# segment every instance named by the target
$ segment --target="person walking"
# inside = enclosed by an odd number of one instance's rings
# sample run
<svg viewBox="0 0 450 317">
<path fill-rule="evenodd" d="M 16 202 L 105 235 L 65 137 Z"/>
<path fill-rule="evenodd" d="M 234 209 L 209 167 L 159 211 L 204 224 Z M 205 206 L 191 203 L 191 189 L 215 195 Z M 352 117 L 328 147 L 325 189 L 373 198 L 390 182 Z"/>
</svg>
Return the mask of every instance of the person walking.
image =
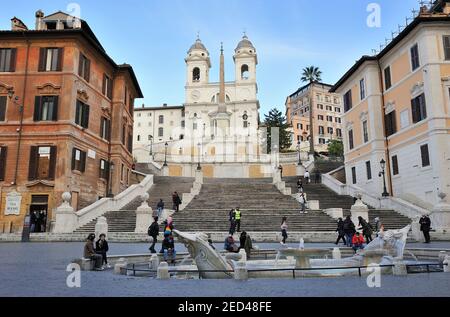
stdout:
<svg viewBox="0 0 450 317">
<path fill-rule="evenodd" d="M 345 246 L 346 244 L 346 242 L 344 228 L 344 222 L 342 218 L 339 218 L 337 227 L 336 232 L 338 232 L 338 237 L 335 243 L 337 245 L 338 245 L 341 238 Z"/>
<path fill-rule="evenodd" d="M 240 231 L 241 221 L 241 212 L 239 207 L 237 207 L 235 211 L 234 218 L 236 223 L 237 231 L 238 232 L 242 232 Z"/>
<path fill-rule="evenodd" d="M 302 213 L 307 214 L 308 212 L 306 211 L 306 207 L 307 201 L 305 196 L 303 192 L 299 194 L 299 201 L 301 205 L 301 209 L 300 213 Z"/>
<path fill-rule="evenodd" d="M 30 233 L 34 233 L 36 229 L 37 217 L 38 219 L 37 213 L 38 212 L 34 211 L 30 213 L 30 225 L 31 223 Z"/>
<path fill-rule="evenodd" d="M 428 215 L 423 215 L 419 221 L 420 227 L 420 229 L 423 233 L 425 239 L 425 243 L 427 243 L 427 244 L 431 242 L 430 234 L 431 228 L 431 220 Z"/>
<path fill-rule="evenodd" d="M 352 238 L 356 231 L 355 226 L 350 216 L 347 216 L 345 220 L 344 221 L 344 225 L 343 227 L 345 235 L 347 246 L 351 247 L 352 245 Z"/>
<path fill-rule="evenodd" d="M 303 187 L 303 183 L 301 178 L 299 178 L 297 182 L 298 193 L 303 193 L 304 189 Z"/>
<path fill-rule="evenodd" d="M 161 198 L 157 205 L 157 217 L 160 218 L 165 206 L 164 202 Z"/>
<path fill-rule="evenodd" d="M 304 178 L 304 179 L 307 185 L 308 184 L 309 184 L 310 179 L 310 175 L 309 171 L 305 171 Z"/>
<path fill-rule="evenodd" d="M 230 226 L 229 233 L 230 235 L 234 235 L 234 234 L 236 231 L 236 221 L 233 217 L 230 222 Z"/>
<path fill-rule="evenodd" d="M 235 210 L 233 209 L 232 208 L 229 212 L 229 222 L 233 221 L 231 220 L 234 219 L 235 219 Z"/>
<path fill-rule="evenodd" d="M 154 221 L 150 226 L 148 230 L 148 234 L 151 238 L 152 236 L 152 244 L 149 249 L 153 255 L 154 254 L 157 253 L 155 249 L 155 244 L 156 246 L 158 236 L 159 234 L 159 230 L 158 217 L 154 217 Z"/>
<path fill-rule="evenodd" d="M 173 209 L 175 212 L 179 212 L 179 204 L 180 206 L 182 202 L 180 197 L 179 196 L 177 192 L 174 192 L 172 196 L 173 204 Z"/>
<path fill-rule="evenodd" d="M 93 260 L 94 262 L 94 270 L 99 271 L 100 271 L 104 270 L 102 266 L 102 255 L 98 254 L 96 254 L 94 247 L 95 234 L 90 233 L 86 240 L 86 243 L 84 247 L 84 255 L 83 253 L 84 258 Z"/>
<path fill-rule="evenodd" d="M 109 250 L 108 242 L 106 240 L 106 235 L 104 234 L 100 234 L 99 238 L 96 243 L 95 253 L 102 255 L 102 267 L 104 264 L 107 268 L 111 268 L 112 267 L 108 264 L 107 257 L 107 253 Z"/>
<path fill-rule="evenodd" d="M 288 237 L 287 231 L 288 229 L 287 221 L 287 217 L 283 217 L 282 220 L 281 227 L 282 241 L 280 243 L 283 245 L 285 245 Z"/>
<path fill-rule="evenodd" d="M 373 228 L 370 223 L 367 222 L 363 217 L 359 216 L 358 218 L 359 222 L 359 229 L 362 229 L 363 231 L 363 236 L 366 240 L 367 244 L 369 244 L 372 240 Z"/>
</svg>

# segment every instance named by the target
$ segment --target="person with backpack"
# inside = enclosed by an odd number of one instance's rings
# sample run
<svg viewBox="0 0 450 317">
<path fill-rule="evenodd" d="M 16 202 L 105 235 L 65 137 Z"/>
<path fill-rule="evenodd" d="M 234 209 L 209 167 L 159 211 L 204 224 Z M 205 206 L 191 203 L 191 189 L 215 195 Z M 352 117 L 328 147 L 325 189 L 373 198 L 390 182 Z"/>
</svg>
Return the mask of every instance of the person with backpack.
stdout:
<svg viewBox="0 0 450 317">
<path fill-rule="evenodd" d="M 148 230 L 148 235 L 153 238 L 152 244 L 149 249 L 153 255 L 154 254 L 157 253 L 155 249 L 155 244 L 156 246 L 158 236 L 159 234 L 159 230 L 158 217 L 154 217 L 154 221 L 150 226 Z"/>
<path fill-rule="evenodd" d="M 347 244 L 348 248 L 352 246 L 352 238 L 356 231 L 355 226 L 352 220 L 351 221 L 351 216 L 347 216 L 345 220 L 344 221 L 343 230 L 344 228 L 345 237 Z"/>
</svg>

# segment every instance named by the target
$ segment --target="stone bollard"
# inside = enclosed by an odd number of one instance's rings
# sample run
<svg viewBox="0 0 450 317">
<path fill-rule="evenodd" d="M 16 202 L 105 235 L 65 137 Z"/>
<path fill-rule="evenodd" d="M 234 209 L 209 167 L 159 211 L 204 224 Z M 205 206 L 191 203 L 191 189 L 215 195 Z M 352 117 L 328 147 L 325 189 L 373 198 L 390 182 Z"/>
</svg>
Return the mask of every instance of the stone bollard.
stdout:
<svg viewBox="0 0 450 317">
<path fill-rule="evenodd" d="M 168 263 L 166 262 L 161 262 L 158 267 L 157 272 L 157 279 L 165 280 L 170 279 L 169 268 Z"/>
<path fill-rule="evenodd" d="M 107 239 L 108 237 L 108 227 L 107 218 L 103 216 L 97 218 L 97 221 L 95 225 L 95 235 L 98 239 L 101 234 L 105 234 Z"/>
<path fill-rule="evenodd" d="M 332 255 L 333 259 L 335 259 L 340 260 L 341 258 L 341 253 L 340 248 L 335 247 L 334 249 L 333 247 Z"/>
<path fill-rule="evenodd" d="M 444 272 L 449 273 L 450 273 L 450 256 L 448 255 L 447 255 L 444 260 L 443 263 L 443 268 Z"/>
<path fill-rule="evenodd" d="M 407 274 L 407 270 L 406 266 L 402 260 L 395 260 L 393 264 L 394 264 L 393 271 L 393 275 L 398 276 L 406 276 Z"/>
<path fill-rule="evenodd" d="M 440 251 L 439 254 L 439 263 L 442 264 L 447 256 L 447 255 L 446 251 Z"/>
<path fill-rule="evenodd" d="M 247 280 L 248 278 L 248 271 L 246 267 L 246 263 L 244 262 L 236 262 L 234 270 L 234 279 L 237 280 Z"/>
<path fill-rule="evenodd" d="M 158 255 L 154 254 L 152 254 L 150 260 L 149 265 L 149 269 L 152 270 L 158 270 L 159 265 L 160 263 Z"/>
<path fill-rule="evenodd" d="M 114 266 L 114 274 L 121 274 L 121 269 L 127 267 L 127 260 L 126 262 L 125 258 L 120 258 L 116 263 Z"/>
<path fill-rule="evenodd" d="M 244 262 L 244 264 L 247 260 L 247 255 L 244 249 L 241 249 L 239 252 L 239 253 L 241 256 L 240 260 L 238 261 L 240 262 Z"/>
</svg>

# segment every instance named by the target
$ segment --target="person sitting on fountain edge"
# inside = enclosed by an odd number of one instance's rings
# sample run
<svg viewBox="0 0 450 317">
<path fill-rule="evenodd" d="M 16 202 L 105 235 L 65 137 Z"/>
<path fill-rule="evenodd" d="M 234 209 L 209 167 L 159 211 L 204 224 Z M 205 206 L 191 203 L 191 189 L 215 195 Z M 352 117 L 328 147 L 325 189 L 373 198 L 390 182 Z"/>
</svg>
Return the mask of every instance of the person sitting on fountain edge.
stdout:
<svg viewBox="0 0 450 317">
<path fill-rule="evenodd" d="M 171 257 L 171 263 L 175 263 L 176 253 L 174 242 L 174 239 L 172 234 L 171 231 L 165 231 L 164 234 L 164 239 L 162 243 L 162 249 L 163 257 L 165 262 L 168 262 L 169 256 Z"/>
<path fill-rule="evenodd" d="M 352 239 L 352 247 L 355 252 L 355 253 L 360 249 L 364 249 L 364 237 L 358 232 L 356 232 Z"/>
<path fill-rule="evenodd" d="M 235 243 L 233 236 L 233 235 L 230 234 L 225 240 L 224 249 L 228 251 L 229 252 L 238 253 L 239 251 L 239 249 Z"/>
</svg>

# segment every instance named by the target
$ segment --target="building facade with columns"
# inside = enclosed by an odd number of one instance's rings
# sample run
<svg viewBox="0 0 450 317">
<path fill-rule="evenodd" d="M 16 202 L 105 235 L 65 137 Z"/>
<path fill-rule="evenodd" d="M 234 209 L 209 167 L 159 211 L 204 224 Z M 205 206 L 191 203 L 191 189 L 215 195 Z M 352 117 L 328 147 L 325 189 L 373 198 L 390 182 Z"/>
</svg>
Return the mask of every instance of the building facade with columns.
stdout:
<svg viewBox="0 0 450 317">
<path fill-rule="evenodd" d="M 450 194 L 450 4 L 446 1 L 437 1 L 431 8 L 423 7 L 416 18 L 376 56 L 363 56 L 336 84 L 331 91 L 342 94 L 344 104 L 343 115 L 346 181 L 373 195 L 381 197 L 384 191 L 381 162 L 385 160 L 386 192 L 390 195 L 401 198 L 428 209 L 439 202 L 438 193 Z"/>
<path fill-rule="evenodd" d="M 256 48 L 245 35 L 235 48 L 233 59 L 235 66 L 234 81 L 225 81 L 224 59 L 223 48 L 220 54 L 220 82 L 211 82 L 209 77 L 211 67 L 210 54 L 199 38 L 191 47 L 185 59 L 186 67 L 185 103 L 181 106 L 144 108 L 136 110 L 135 117 L 134 154 L 137 162 L 149 162 L 149 147 L 153 147 L 153 159 L 161 164 L 166 158 L 168 162 L 169 174 L 175 176 L 193 176 L 200 160 L 205 177 L 225 177 L 234 175 L 243 177 L 264 176 L 264 172 L 258 162 L 261 150 L 259 142 L 259 106 L 256 68 L 258 64 Z M 154 142 L 150 144 L 150 135 Z M 141 122 L 140 128 L 135 126 Z M 167 141 L 167 156 L 165 145 Z"/>
<path fill-rule="evenodd" d="M 133 115 L 134 99 L 143 97 L 131 65 L 118 65 L 108 55 L 86 22 L 60 12 L 46 16 L 39 10 L 36 14 L 36 30 L 31 30 L 18 18 L 12 18 L 12 29 L 0 33 L 0 232 L 20 231 L 24 223 L 24 217 L 34 211 L 43 211 L 46 217 L 34 228 L 38 231 L 48 230 L 54 215 L 54 208 L 62 203 L 61 194 L 66 191 L 72 194 L 71 204 L 76 211 L 109 194 L 117 194 L 129 186 L 129 177 L 133 162 L 132 153 Z"/>
</svg>

